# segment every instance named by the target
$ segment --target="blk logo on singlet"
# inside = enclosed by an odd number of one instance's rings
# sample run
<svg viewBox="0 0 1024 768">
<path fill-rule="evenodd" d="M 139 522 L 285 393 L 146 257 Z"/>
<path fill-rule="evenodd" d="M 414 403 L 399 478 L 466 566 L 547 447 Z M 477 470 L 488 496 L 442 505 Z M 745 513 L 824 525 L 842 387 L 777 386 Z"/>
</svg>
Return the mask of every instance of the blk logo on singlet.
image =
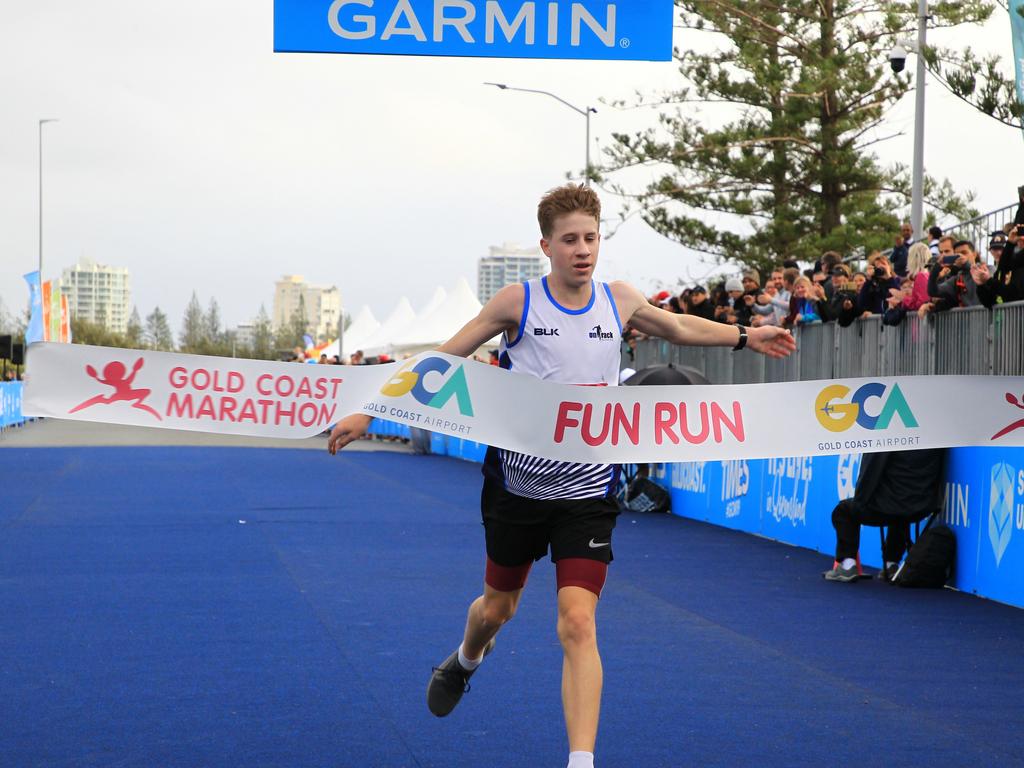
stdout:
<svg viewBox="0 0 1024 768">
<path fill-rule="evenodd" d="M 559 328 L 542 328 L 538 327 L 534 329 L 534 336 L 559 336 Z"/>
<path fill-rule="evenodd" d="M 611 332 L 604 332 L 599 324 L 592 328 L 589 333 L 589 338 L 594 339 L 613 339 L 615 335 Z"/>
</svg>

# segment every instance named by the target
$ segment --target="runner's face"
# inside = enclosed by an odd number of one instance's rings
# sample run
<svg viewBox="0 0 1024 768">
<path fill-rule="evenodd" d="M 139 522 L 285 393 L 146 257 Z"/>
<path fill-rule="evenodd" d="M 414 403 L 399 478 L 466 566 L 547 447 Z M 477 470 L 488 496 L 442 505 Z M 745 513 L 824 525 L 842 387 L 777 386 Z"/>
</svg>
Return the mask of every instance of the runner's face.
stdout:
<svg viewBox="0 0 1024 768">
<path fill-rule="evenodd" d="M 598 223 L 594 217 L 580 212 L 574 212 L 555 219 L 550 240 L 541 239 L 541 245 L 544 252 L 550 259 L 552 273 L 569 285 L 580 286 L 588 284 L 591 280 L 596 266 L 600 242 Z"/>
</svg>

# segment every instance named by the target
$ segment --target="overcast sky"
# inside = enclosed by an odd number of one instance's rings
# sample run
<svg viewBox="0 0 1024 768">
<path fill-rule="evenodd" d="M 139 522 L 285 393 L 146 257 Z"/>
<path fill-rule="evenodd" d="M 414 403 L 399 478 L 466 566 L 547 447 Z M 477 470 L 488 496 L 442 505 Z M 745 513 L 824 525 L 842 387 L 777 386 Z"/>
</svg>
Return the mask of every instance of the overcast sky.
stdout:
<svg viewBox="0 0 1024 768">
<path fill-rule="evenodd" d="M 44 128 L 44 273 L 50 279 L 82 257 L 131 270 L 134 302 L 143 318 L 158 304 L 169 315 L 175 333 L 193 289 L 205 306 L 214 295 L 227 325 L 248 321 L 262 302 L 270 312 L 274 281 L 284 274 L 300 274 L 313 283 L 338 285 L 347 312 L 368 304 L 381 321 L 403 294 L 419 309 L 438 285 L 450 286 L 460 275 L 476 288 L 476 261 L 491 245 L 536 243 L 535 204 L 541 193 L 584 164 L 584 118 L 546 97 L 485 88 L 485 80 L 553 91 L 577 105 L 597 104 L 592 126 L 596 149 L 615 130 L 638 128 L 653 120 L 649 111 L 618 112 L 597 102 L 677 84 L 675 64 L 273 54 L 272 0 L 218 0 L 148 3 L 135 0 L 0 0 L 0 296 L 9 312 L 21 311 L 28 297 L 21 275 L 36 268 L 38 253 L 38 118 L 60 118 Z M 927 171 L 976 190 L 983 212 L 1012 202 L 1024 168 L 1022 135 L 974 112 L 934 85 L 928 92 Z M 632 219 L 602 249 L 599 279 L 629 279 L 644 290 L 706 272 L 695 256 Z M 907 134 L 878 147 L 883 159 L 911 159 L 914 99 L 909 95 L 891 113 L 888 127 Z M 1012 56 L 1008 18 L 999 10 L 991 23 L 962 37 L 979 49 Z M 605 198 L 607 213 L 614 215 L 615 199 Z"/>
</svg>

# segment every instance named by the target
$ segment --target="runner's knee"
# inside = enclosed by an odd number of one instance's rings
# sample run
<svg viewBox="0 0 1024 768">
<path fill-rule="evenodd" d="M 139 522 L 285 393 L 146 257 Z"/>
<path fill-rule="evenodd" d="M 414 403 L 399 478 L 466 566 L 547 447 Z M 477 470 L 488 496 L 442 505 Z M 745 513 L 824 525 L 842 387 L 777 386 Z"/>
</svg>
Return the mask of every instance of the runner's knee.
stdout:
<svg viewBox="0 0 1024 768">
<path fill-rule="evenodd" d="M 519 592 L 511 593 L 499 593 L 489 590 L 485 594 L 482 609 L 482 617 L 485 623 L 492 626 L 501 626 L 514 616 L 518 605 Z"/>
<path fill-rule="evenodd" d="M 576 645 L 593 644 L 596 640 L 596 625 L 594 612 L 589 607 L 582 605 L 573 605 L 560 608 L 557 629 L 559 638 L 563 646 L 570 645 Z"/>
</svg>

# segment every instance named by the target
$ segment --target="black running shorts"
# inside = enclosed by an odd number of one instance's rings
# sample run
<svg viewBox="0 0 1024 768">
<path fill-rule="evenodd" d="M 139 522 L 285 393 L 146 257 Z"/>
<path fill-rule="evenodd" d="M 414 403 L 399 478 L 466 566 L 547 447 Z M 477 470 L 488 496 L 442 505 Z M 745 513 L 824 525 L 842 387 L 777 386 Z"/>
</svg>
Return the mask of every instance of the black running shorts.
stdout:
<svg viewBox="0 0 1024 768">
<path fill-rule="evenodd" d="M 507 567 L 515 567 L 543 558 L 550 548 L 552 563 L 567 558 L 581 558 L 607 563 L 612 561 L 611 536 L 620 509 L 613 497 L 578 499 L 539 500 L 522 497 L 508 492 L 496 481 L 486 477 L 481 496 L 481 509 L 486 538 L 487 556 L 496 564 Z"/>
</svg>

